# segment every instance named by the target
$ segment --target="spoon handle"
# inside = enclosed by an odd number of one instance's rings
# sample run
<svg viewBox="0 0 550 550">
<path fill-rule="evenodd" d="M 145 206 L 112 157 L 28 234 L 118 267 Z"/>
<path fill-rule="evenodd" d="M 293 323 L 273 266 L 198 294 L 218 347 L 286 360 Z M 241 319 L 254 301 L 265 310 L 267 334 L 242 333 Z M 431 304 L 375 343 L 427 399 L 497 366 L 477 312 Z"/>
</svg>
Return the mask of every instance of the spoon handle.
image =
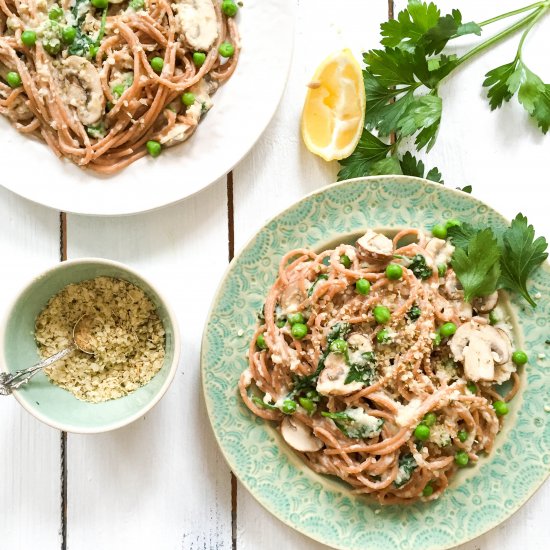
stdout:
<svg viewBox="0 0 550 550">
<path fill-rule="evenodd" d="M 0 373 L 0 395 L 8 395 L 12 393 L 12 390 L 17 389 L 22 385 L 26 383 L 36 374 L 42 369 L 47 367 L 53 363 L 65 357 L 71 353 L 76 349 L 76 345 L 72 345 L 43 360 L 39 363 L 29 368 L 17 371 L 13 373 Z"/>
</svg>

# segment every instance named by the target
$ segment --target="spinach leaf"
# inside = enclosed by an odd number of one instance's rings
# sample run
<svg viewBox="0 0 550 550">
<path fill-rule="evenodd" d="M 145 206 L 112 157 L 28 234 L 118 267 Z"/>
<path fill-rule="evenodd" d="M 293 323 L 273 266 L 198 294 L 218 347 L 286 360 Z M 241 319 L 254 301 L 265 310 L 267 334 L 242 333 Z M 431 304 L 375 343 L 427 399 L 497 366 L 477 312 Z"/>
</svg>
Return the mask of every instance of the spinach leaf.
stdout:
<svg viewBox="0 0 550 550">
<path fill-rule="evenodd" d="M 312 297 L 311 296 L 313 293 L 317 284 L 320 280 L 328 280 L 328 275 L 326 274 L 320 274 L 313 283 L 311 287 L 308 290 L 308 297 Z"/>
<path fill-rule="evenodd" d="M 406 316 L 409 320 L 414 321 L 418 320 L 421 314 L 421 310 L 415 303 L 407 313 Z"/>
<path fill-rule="evenodd" d="M 432 268 L 426 264 L 426 259 L 423 255 L 417 254 L 412 258 L 412 262 L 409 266 L 415 276 L 420 279 L 427 279 L 432 276 L 433 272 Z"/>
<path fill-rule="evenodd" d="M 378 375 L 375 366 L 376 358 L 374 352 L 364 352 L 360 354 L 352 354 L 349 362 L 350 366 L 349 372 L 345 380 L 345 384 L 358 381 L 370 385 L 375 381 Z"/>
<path fill-rule="evenodd" d="M 418 466 L 412 454 L 410 453 L 399 456 L 399 461 L 398 463 L 399 467 L 398 474 L 394 482 L 394 486 L 398 488 L 403 486 L 410 481 L 413 472 Z"/>
<path fill-rule="evenodd" d="M 372 437 L 379 433 L 384 423 L 384 419 L 377 418 L 373 426 L 360 423 L 355 420 L 345 411 L 333 413 L 329 412 L 322 412 L 321 415 L 325 417 L 333 420 L 338 428 L 346 437 L 354 439 L 364 439 Z"/>
</svg>

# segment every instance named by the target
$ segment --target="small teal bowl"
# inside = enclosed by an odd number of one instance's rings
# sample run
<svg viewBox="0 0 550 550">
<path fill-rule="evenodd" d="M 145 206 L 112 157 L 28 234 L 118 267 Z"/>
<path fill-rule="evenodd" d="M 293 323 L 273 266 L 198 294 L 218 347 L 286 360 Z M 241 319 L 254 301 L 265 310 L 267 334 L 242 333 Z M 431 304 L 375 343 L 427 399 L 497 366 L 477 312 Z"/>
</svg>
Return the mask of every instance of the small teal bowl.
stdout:
<svg viewBox="0 0 550 550">
<path fill-rule="evenodd" d="M 78 400 L 73 394 L 51 383 L 44 373 L 39 373 L 28 383 L 12 393 L 27 411 L 43 422 L 59 430 L 76 433 L 98 433 L 113 430 L 129 424 L 147 413 L 164 395 L 173 379 L 179 362 L 180 344 L 179 330 L 176 318 L 168 305 L 151 283 L 125 265 L 104 259 L 86 258 L 63 262 L 38 276 L 20 292 L 9 309 L 0 329 L 0 369 L 5 372 L 12 372 L 30 367 L 41 360 L 34 337 L 35 320 L 51 298 L 69 284 L 104 276 L 128 281 L 144 291 L 156 307 L 166 333 L 164 365 L 149 383 L 126 396 L 117 399 L 99 403 L 90 403 Z"/>
</svg>

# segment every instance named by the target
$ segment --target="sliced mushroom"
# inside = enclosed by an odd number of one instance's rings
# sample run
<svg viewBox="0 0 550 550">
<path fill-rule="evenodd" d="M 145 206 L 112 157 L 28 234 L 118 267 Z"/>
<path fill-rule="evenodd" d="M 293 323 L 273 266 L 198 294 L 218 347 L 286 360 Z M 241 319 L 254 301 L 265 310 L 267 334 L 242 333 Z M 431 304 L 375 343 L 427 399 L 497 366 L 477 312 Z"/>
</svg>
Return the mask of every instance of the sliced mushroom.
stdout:
<svg viewBox="0 0 550 550">
<path fill-rule="evenodd" d="M 447 265 L 451 260 L 455 247 L 447 241 L 442 239 L 436 238 L 435 237 L 430 239 L 426 246 L 426 252 L 428 252 L 432 258 L 435 266 L 443 264 Z"/>
<path fill-rule="evenodd" d="M 488 313 L 493 310 L 496 306 L 498 302 L 499 296 L 498 291 L 496 291 L 491 294 L 487 296 L 482 297 L 478 297 L 473 300 L 473 308 L 479 313 Z"/>
<path fill-rule="evenodd" d="M 68 104 L 76 108 L 78 117 L 82 124 L 86 126 L 92 125 L 99 121 L 102 115 L 105 104 L 105 99 L 102 88 L 99 74 L 94 65 L 84 58 L 77 56 L 69 56 L 62 62 L 61 69 L 62 75 L 61 80 L 65 98 Z"/>
<path fill-rule="evenodd" d="M 347 341 L 349 346 L 363 353 L 372 351 L 372 343 L 370 338 L 362 334 L 357 333 L 353 333 L 348 337 Z"/>
<path fill-rule="evenodd" d="M 287 285 L 282 294 L 280 300 L 280 304 L 283 316 L 291 313 L 296 313 L 298 310 L 302 302 L 306 299 L 306 295 L 301 289 L 298 282 L 294 282 Z"/>
<path fill-rule="evenodd" d="M 511 355 L 511 343 L 505 332 L 486 324 L 482 324 L 475 319 L 460 326 L 450 342 L 450 347 L 455 360 L 463 363 L 466 378 L 474 381 L 481 380 L 490 381 L 495 379 L 495 368 L 509 362 Z"/>
<path fill-rule="evenodd" d="M 321 372 L 319 376 L 316 388 L 318 392 L 323 395 L 347 395 L 359 390 L 363 387 L 362 383 L 357 381 L 346 384 L 345 381 L 349 373 L 350 368 L 346 362 L 345 355 L 340 353 L 329 353 L 325 361 L 325 367 Z"/>
<path fill-rule="evenodd" d="M 362 259 L 372 263 L 384 263 L 390 261 L 393 256 L 393 244 L 391 240 L 383 234 L 368 230 L 365 234 L 357 240 L 356 247 L 359 257 Z"/>
<path fill-rule="evenodd" d="M 292 447 L 298 451 L 303 452 L 314 452 L 320 450 L 324 445 L 324 443 L 314 435 L 311 428 L 299 420 L 290 416 L 286 416 L 281 423 L 281 433 L 286 442 Z"/>
<path fill-rule="evenodd" d="M 219 33 L 216 12 L 212 0 L 177 0 L 172 5 L 175 11 L 176 28 L 179 33 L 184 35 L 186 41 L 193 49 L 203 51 L 208 51 L 217 38 Z"/>
<path fill-rule="evenodd" d="M 445 296 L 452 300 L 463 300 L 463 289 L 454 271 L 446 276 L 442 291 Z"/>
</svg>

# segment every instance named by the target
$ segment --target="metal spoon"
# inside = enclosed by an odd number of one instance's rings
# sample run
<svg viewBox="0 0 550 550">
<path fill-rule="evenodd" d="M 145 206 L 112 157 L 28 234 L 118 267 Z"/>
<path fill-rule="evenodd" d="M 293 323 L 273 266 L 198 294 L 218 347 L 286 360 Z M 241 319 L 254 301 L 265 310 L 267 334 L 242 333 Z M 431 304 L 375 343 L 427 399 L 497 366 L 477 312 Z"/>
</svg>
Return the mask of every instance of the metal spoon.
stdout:
<svg viewBox="0 0 550 550">
<path fill-rule="evenodd" d="M 78 349 L 87 354 L 93 355 L 95 351 L 90 336 L 90 331 L 94 320 L 90 316 L 84 315 L 75 323 L 72 333 L 72 337 L 73 343 L 68 347 L 45 359 L 39 363 L 29 368 L 17 371 L 13 373 L 0 373 L 0 395 L 7 395 L 11 394 L 13 390 L 18 388 L 29 381 L 35 374 L 59 360 L 69 355 Z"/>
</svg>

